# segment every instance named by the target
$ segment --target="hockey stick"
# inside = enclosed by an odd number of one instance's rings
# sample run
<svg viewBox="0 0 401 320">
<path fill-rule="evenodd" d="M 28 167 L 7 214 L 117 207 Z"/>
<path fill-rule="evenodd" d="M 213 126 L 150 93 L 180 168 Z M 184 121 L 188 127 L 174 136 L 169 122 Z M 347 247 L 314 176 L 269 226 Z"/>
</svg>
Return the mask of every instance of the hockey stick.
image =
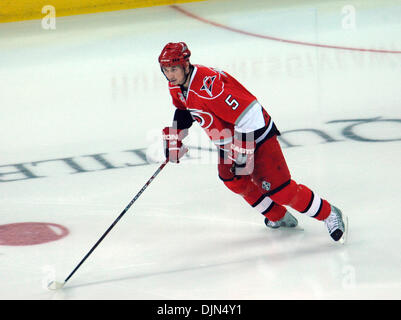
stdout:
<svg viewBox="0 0 401 320">
<path fill-rule="evenodd" d="M 51 281 L 48 285 L 49 290 L 57 290 L 63 288 L 66 283 L 84 262 L 96 248 L 112 229 L 117 223 L 124 215 L 150 184 L 160 172 L 167 164 L 169 160 L 167 158 L 159 167 L 151 177 L 137 194 L 130 202 L 121 213 L 110 226 L 106 231 L 95 244 L 85 256 L 75 268 L 68 276 L 63 282 Z"/>
</svg>

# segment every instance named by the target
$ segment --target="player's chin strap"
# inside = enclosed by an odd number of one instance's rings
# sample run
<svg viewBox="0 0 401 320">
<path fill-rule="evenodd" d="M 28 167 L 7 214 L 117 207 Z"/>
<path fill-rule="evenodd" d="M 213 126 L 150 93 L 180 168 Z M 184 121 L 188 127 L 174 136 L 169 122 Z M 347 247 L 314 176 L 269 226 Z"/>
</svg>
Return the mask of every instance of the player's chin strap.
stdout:
<svg viewBox="0 0 401 320">
<path fill-rule="evenodd" d="M 188 78 L 189 76 L 190 78 L 190 74 L 191 76 L 194 69 L 193 65 L 189 64 L 189 72 L 187 73 L 184 81 L 183 84 L 180 85 L 183 85 L 187 82 Z"/>
</svg>

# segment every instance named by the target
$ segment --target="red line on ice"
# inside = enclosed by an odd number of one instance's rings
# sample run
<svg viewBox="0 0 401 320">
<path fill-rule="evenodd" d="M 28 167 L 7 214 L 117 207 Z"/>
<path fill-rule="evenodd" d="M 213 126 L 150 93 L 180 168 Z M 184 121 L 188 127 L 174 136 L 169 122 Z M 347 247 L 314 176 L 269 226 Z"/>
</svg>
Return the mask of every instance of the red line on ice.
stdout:
<svg viewBox="0 0 401 320">
<path fill-rule="evenodd" d="M 171 5 L 170 7 L 175 10 L 191 18 L 195 19 L 204 23 L 212 25 L 219 28 L 225 29 L 232 32 L 238 33 L 249 36 L 275 41 L 293 44 L 300 45 L 317 47 L 333 49 L 347 50 L 365 52 L 381 53 L 394 54 L 401 54 L 401 51 L 389 50 L 371 49 L 337 46 L 321 44 L 299 41 L 285 39 L 264 35 L 250 32 L 224 25 L 204 18 L 196 15 L 182 8 L 175 5 Z"/>
</svg>

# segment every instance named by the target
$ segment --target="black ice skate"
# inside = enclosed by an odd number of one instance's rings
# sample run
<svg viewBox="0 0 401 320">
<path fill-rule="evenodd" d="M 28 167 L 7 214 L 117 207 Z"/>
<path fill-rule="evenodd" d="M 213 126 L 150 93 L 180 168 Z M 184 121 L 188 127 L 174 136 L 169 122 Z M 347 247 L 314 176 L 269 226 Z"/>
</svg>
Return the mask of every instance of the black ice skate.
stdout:
<svg viewBox="0 0 401 320">
<path fill-rule="evenodd" d="M 342 212 L 336 207 L 332 205 L 331 206 L 331 212 L 329 216 L 324 220 L 326 226 L 328 230 L 330 235 L 334 241 L 340 241 L 340 243 L 345 243 L 346 239 L 348 224 L 348 220 L 346 216 L 342 214 Z"/>
</svg>

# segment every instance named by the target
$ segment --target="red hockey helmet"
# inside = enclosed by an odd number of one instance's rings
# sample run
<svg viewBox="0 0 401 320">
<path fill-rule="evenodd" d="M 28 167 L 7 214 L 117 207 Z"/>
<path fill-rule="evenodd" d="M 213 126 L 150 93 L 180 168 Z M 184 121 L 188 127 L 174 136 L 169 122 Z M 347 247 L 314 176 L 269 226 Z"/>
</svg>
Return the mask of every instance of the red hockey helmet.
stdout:
<svg viewBox="0 0 401 320">
<path fill-rule="evenodd" d="M 184 42 L 173 43 L 169 42 L 163 49 L 158 59 L 161 67 L 169 67 L 179 65 L 185 66 L 186 62 L 189 61 L 189 56 L 190 58 L 191 53 L 187 46 Z"/>
</svg>

